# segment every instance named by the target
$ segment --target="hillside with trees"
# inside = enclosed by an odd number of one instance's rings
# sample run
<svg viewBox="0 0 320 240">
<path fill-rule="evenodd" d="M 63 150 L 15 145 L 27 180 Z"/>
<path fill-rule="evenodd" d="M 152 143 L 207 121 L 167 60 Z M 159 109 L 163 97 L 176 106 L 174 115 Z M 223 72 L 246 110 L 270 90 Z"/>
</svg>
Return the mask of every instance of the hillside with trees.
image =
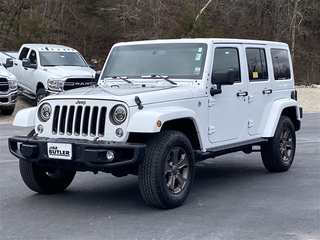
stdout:
<svg viewBox="0 0 320 240">
<path fill-rule="evenodd" d="M 18 50 L 22 43 L 49 43 L 64 44 L 77 49 L 88 59 L 97 58 L 101 67 L 112 45 L 117 42 L 121 41 L 172 38 L 209 37 L 240 38 L 279 41 L 288 43 L 290 47 L 295 70 L 296 83 L 308 85 L 313 84 L 320 84 L 320 0 L 315 0 L 111 0 L 0 0 L 0 50 Z"/>
</svg>

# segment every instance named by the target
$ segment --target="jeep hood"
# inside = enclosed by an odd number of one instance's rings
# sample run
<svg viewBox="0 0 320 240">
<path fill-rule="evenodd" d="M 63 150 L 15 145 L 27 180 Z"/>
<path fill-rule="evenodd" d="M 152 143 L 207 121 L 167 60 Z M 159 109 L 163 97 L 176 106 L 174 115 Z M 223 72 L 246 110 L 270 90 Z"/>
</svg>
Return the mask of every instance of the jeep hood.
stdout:
<svg viewBox="0 0 320 240">
<path fill-rule="evenodd" d="M 168 101 L 188 99 L 193 98 L 197 96 L 204 96 L 205 94 L 201 89 L 193 86 L 171 85 L 165 85 L 153 84 L 149 85 L 141 84 L 135 84 L 131 85 L 129 84 L 125 86 L 119 85 L 109 87 L 111 86 L 96 86 L 86 87 L 70 90 L 66 92 L 56 95 L 50 95 L 44 99 L 72 99 L 72 101 L 77 100 L 86 100 L 90 99 L 100 101 L 108 100 L 113 101 L 121 101 L 125 102 L 130 106 L 136 106 L 135 97 L 138 96 L 142 102 L 142 104 L 148 104 L 156 102 L 164 102 Z"/>
<path fill-rule="evenodd" d="M 53 67 L 44 67 L 43 70 L 44 71 L 53 78 L 61 79 L 66 78 L 73 77 L 86 78 L 90 78 L 94 77 L 95 73 L 95 70 L 91 69 L 90 67 L 72 66 L 57 66 Z"/>
</svg>

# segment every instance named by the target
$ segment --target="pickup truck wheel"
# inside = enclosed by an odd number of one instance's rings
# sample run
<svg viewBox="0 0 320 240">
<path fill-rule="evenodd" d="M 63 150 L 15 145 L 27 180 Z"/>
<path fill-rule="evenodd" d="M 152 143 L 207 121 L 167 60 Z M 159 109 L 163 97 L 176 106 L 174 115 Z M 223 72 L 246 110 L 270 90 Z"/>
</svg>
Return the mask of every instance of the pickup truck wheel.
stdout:
<svg viewBox="0 0 320 240">
<path fill-rule="evenodd" d="M 41 88 L 37 90 L 36 95 L 36 99 L 37 105 L 41 100 L 41 99 L 45 97 L 46 95 L 45 89 L 43 88 Z"/>
<path fill-rule="evenodd" d="M 51 194 L 61 192 L 65 190 L 69 186 L 73 180 L 76 172 L 70 171 L 64 171 L 56 169 L 45 169 L 39 166 L 34 163 L 19 159 L 19 163 L 20 173 L 23 180 L 26 185 L 32 190 L 39 193 L 47 194 Z M 35 130 L 33 128 L 27 136 L 29 138 L 35 134 Z"/>
<path fill-rule="evenodd" d="M 296 145 L 296 137 L 294 128 L 293 124 L 289 118 L 285 116 L 281 116 L 273 138 L 269 138 L 269 142 L 261 146 L 261 154 L 263 163 L 266 169 L 271 172 L 283 172 L 288 170 L 291 166 L 293 162 L 295 153 Z"/>
<path fill-rule="evenodd" d="M 10 115 L 14 112 L 14 108 L 10 109 L 5 109 L 1 110 L 1 113 L 4 115 Z"/>
<path fill-rule="evenodd" d="M 183 204 L 189 194 L 194 178 L 194 169 L 195 161 L 192 147 L 189 141 L 185 135 L 176 131 L 163 131 L 148 140 L 145 159 L 143 163 L 139 165 L 138 175 L 139 179 L 139 186 L 141 194 L 146 203 L 154 207 L 164 209 L 168 209 L 177 207 Z"/>
</svg>

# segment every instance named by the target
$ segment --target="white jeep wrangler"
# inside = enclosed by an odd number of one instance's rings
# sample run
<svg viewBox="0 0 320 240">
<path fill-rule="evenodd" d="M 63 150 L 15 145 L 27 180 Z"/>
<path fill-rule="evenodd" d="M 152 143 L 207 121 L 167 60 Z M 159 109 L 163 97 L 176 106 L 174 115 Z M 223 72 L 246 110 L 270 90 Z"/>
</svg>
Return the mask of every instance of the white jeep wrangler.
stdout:
<svg viewBox="0 0 320 240">
<path fill-rule="evenodd" d="M 21 110 L 14 119 L 14 126 L 35 126 L 28 136 L 15 136 L 8 139 L 10 152 L 20 160 L 20 171 L 25 184 L 34 191 L 41 193 L 54 193 L 63 191 L 70 185 L 77 171 L 107 172 L 119 177 L 137 173 L 141 193 L 146 203 L 154 207 L 166 209 L 180 206 L 186 199 L 193 183 L 195 163 L 199 161 L 236 151 L 251 153 L 254 146 L 261 150 L 262 161 L 267 170 L 273 172 L 287 171 L 293 162 L 296 146 L 296 138 L 295 131 L 299 131 L 302 111 L 297 102 L 291 58 L 287 44 L 276 42 L 230 39 L 181 39 L 177 40 L 157 40 L 119 43 L 114 45 L 98 78 L 98 85 L 71 90 L 65 93 L 44 98 L 37 107 Z"/>
</svg>

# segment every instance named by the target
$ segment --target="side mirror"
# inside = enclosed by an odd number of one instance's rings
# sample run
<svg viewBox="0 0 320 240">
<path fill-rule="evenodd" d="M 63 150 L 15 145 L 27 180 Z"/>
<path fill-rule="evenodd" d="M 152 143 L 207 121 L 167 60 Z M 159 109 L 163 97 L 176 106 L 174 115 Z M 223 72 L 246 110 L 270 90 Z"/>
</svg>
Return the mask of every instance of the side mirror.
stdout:
<svg viewBox="0 0 320 240">
<path fill-rule="evenodd" d="M 232 69 L 221 69 L 215 71 L 212 77 L 212 84 L 216 84 L 217 87 L 215 88 L 211 87 L 210 92 L 211 96 L 213 96 L 217 94 L 221 94 L 222 92 L 221 85 L 233 85 L 234 83 L 234 70 Z"/>
<path fill-rule="evenodd" d="M 95 79 L 94 77 L 95 83 L 98 83 L 99 77 L 100 79 L 101 71 L 97 71 L 95 75 Z"/>
<path fill-rule="evenodd" d="M 30 59 L 26 58 L 23 58 L 22 61 L 22 66 L 26 68 L 31 68 L 36 69 L 37 68 L 37 64 L 31 64 Z"/>
<path fill-rule="evenodd" d="M 6 68 L 8 68 L 13 66 L 13 59 L 11 58 L 7 58 L 6 61 L 7 62 L 2 65 Z"/>
<path fill-rule="evenodd" d="M 97 64 L 98 66 L 97 61 L 96 59 L 92 59 L 90 64 L 89 67 L 94 69 L 97 68 Z"/>
<path fill-rule="evenodd" d="M 213 75 L 212 83 L 214 84 L 225 85 L 233 85 L 234 83 L 234 70 L 232 69 L 222 69 L 215 71 Z"/>
</svg>

